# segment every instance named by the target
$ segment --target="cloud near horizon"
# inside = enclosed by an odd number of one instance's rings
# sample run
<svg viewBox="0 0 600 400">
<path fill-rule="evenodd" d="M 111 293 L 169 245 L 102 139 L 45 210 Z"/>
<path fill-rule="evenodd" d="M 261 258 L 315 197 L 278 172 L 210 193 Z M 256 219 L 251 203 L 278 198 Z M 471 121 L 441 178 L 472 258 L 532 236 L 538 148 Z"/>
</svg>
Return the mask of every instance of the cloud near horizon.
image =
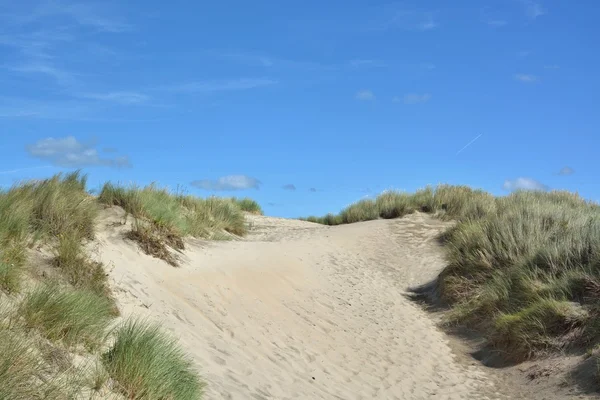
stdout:
<svg viewBox="0 0 600 400">
<path fill-rule="evenodd" d="M 529 74 L 518 73 L 520 74 L 515 74 L 514 77 L 515 79 L 524 83 L 533 83 L 538 81 L 538 80 L 537 76 Z"/>
<path fill-rule="evenodd" d="M 366 90 L 361 90 L 356 93 L 355 97 L 357 100 L 366 101 L 370 101 L 375 100 L 375 96 L 373 92 L 370 90 L 368 90 L 364 89 Z"/>
<path fill-rule="evenodd" d="M 503 185 L 503 189 L 508 191 L 525 190 L 541 191 L 545 191 L 550 190 L 548 186 L 536 180 L 529 178 L 524 177 L 520 177 L 513 180 L 506 180 Z"/>
<path fill-rule="evenodd" d="M 246 175 L 228 175 L 230 176 L 225 176 L 215 179 L 206 179 L 191 181 L 191 185 L 200 189 L 212 191 L 230 191 L 254 189 L 259 190 L 262 183 L 257 179 Z"/>
<path fill-rule="evenodd" d="M 562 168 L 561 169 L 558 173 L 558 175 L 565 176 L 571 175 L 575 173 L 575 170 L 568 166 L 566 166 Z"/>
<path fill-rule="evenodd" d="M 277 84 L 279 81 L 268 78 L 239 78 L 241 79 L 236 79 L 220 81 L 195 81 L 158 87 L 157 89 L 172 92 L 195 93 L 208 93 L 228 91 L 239 91 L 253 89 Z"/>
<path fill-rule="evenodd" d="M 427 93 L 423 93 L 425 94 L 408 94 L 403 97 L 403 102 L 406 104 L 415 104 L 424 103 L 428 102 L 431 98 L 431 95 Z"/>
<path fill-rule="evenodd" d="M 56 138 L 50 137 L 40 140 L 33 144 L 26 146 L 26 150 L 31 156 L 50 163 L 54 166 L 72 168 L 79 168 L 91 166 L 101 166 L 119 168 L 126 168 L 131 166 L 128 156 L 101 157 L 97 149 L 90 143 L 82 143 L 72 136 L 61 138 Z"/>
</svg>

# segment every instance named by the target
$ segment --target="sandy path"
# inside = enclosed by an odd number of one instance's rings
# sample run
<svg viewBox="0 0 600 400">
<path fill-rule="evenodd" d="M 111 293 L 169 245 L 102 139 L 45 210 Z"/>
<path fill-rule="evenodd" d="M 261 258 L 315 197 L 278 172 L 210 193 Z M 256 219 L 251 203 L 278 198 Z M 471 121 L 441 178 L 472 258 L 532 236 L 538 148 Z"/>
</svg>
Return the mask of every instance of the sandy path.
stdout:
<svg viewBox="0 0 600 400">
<path fill-rule="evenodd" d="M 440 251 L 433 238 L 444 224 L 421 214 L 416 214 L 400 220 L 378 221 L 330 228 L 302 222 L 252 216 L 253 232 L 247 240 L 234 242 L 190 242 L 182 268 L 174 268 L 140 253 L 135 245 L 123 241 L 117 228 L 103 229 L 100 236 L 102 260 L 112 267 L 111 277 L 124 314 L 142 314 L 159 321 L 174 332 L 192 356 L 209 384 L 206 399 L 486 399 L 482 394 L 494 391 L 479 366 L 463 366 L 455 360 L 444 335 L 424 311 L 403 296 L 407 287 L 430 280 L 443 266 Z"/>
</svg>

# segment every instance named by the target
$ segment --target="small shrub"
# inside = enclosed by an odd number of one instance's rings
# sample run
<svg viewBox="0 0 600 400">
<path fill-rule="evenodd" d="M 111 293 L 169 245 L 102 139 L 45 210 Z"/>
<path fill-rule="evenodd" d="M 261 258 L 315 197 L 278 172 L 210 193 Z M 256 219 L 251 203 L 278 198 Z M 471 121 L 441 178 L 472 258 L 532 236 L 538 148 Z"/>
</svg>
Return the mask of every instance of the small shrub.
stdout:
<svg viewBox="0 0 600 400">
<path fill-rule="evenodd" d="M 254 200 L 246 197 L 246 198 L 239 199 L 234 197 L 232 200 L 235 204 L 239 206 L 241 210 L 254 214 L 259 215 L 263 215 L 263 211 L 260 205 Z"/>
<path fill-rule="evenodd" d="M 49 179 L 23 185 L 14 190 L 24 196 L 24 202 L 28 199 L 31 203 L 31 222 L 36 230 L 54 236 L 68 232 L 76 232 L 80 238 L 94 238 L 94 221 L 98 211 L 96 204 L 91 197 L 85 192 L 86 176 L 81 175 L 78 171 L 64 176 L 59 174 Z"/>
<path fill-rule="evenodd" d="M 55 251 L 54 265 L 59 268 L 70 284 L 77 288 L 81 288 L 90 290 L 96 293 L 110 297 L 110 290 L 108 286 L 108 279 L 102 263 L 91 260 L 85 252 L 80 239 L 74 233 L 59 234 L 59 241 Z"/>
<path fill-rule="evenodd" d="M 340 212 L 340 217 L 342 222 L 346 224 L 365 221 L 374 220 L 379 218 L 379 213 L 378 208 L 374 200 L 362 200 L 349 206 Z"/>
<path fill-rule="evenodd" d="M 12 293 L 16 292 L 20 289 L 21 285 L 22 267 L 19 265 L 11 264 L 0 261 L 0 289 L 8 293 Z"/>
<path fill-rule="evenodd" d="M 165 241 L 169 243 L 172 238 L 188 235 L 204 238 L 214 238 L 217 231 L 223 230 L 239 236 L 246 234 L 247 229 L 242 208 L 258 213 L 257 204 L 249 199 L 222 199 L 213 197 L 205 199 L 179 194 L 173 194 L 152 184 L 142 189 L 134 187 L 128 188 L 116 187 L 108 182 L 103 188 L 99 196 L 99 201 L 111 205 L 119 205 L 136 218 L 148 220 L 152 223 L 147 229 L 155 229 L 154 237 L 164 236 Z"/>
<path fill-rule="evenodd" d="M 410 199 L 412 204 L 412 208 L 424 212 L 434 212 L 436 208 L 435 205 L 434 194 L 434 190 L 429 186 L 418 190 L 413 194 L 412 194 Z"/>
<path fill-rule="evenodd" d="M 411 212 L 412 212 L 411 201 L 410 195 L 404 193 L 392 191 L 388 191 L 379 195 L 376 199 L 376 205 L 378 209 L 379 216 L 385 219 L 389 219 L 401 217 Z"/>
<path fill-rule="evenodd" d="M 496 319 L 490 335 L 491 344 L 510 350 L 505 357 L 515 361 L 521 361 L 535 355 L 537 351 L 560 349 L 564 344 L 560 340 L 553 339 L 567 334 L 577 327 L 582 327 L 590 316 L 583 309 L 574 303 L 549 299 L 542 299 L 534 302 L 516 313 L 510 314 L 500 314 Z"/>
<path fill-rule="evenodd" d="M 61 341 L 67 345 L 84 344 L 90 348 L 94 348 L 101 344 L 104 337 L 104 331 L 108 326 L 112 318 L 112 303 L 106 298 L 86 290 L 72 289 L 54 284 L 49 284 L 40 286 L 25 296 L 18 308 L 18 314 L 22 317 L 27 328 L 35 328 L 47 338 L 56 341 Z"/>
<path fill-rule="evenodd" d="M 99 195 L 98 196 L 98 201 L 103 204 L 122 207 L 126 212 L 136 217 L 143 216 L 143 205 L 139 189 L 135 186 L 128 188 L 120 187 L 108 182 L 103 186 Z"/>
<path fill-rule="evenodd" d="M 158 325 L 144 323 L 130 319 L 116 330 L 114 345 L 101 357 L 107 371 L 113 379 L 117 381 L 127 397 L 131 399 L 199 399 L 202 394 L 204 385 L 194 369 L 191 361 L 187 359 L 180 347 L 174 340 L 161 331 Z"/>
<path fill-rule="evenodd" d="M 139 246 L 146 254 L 163 260 L 172 266 L 176 267 L 179 265 L 176 257 L 171 252 L 167 246 L 164 236 L 157 234 L 155 230 L 139 221 L 134 224 L 133 229 L 126 233 L 125 237 L 138 243 Z"/>
<path fill-rule="evenodd" d="M 0 335 L 2 338 L 0 341 L 0 399 L 5 400 L 20 400 L 41 399 L 40 391 L 38 386 L 39 382 L 35 380 L 43 372 L 40 359 L 37 356 L 33 348 L 33 344 L 23 335 L 0 327 Z"/>
</svg>

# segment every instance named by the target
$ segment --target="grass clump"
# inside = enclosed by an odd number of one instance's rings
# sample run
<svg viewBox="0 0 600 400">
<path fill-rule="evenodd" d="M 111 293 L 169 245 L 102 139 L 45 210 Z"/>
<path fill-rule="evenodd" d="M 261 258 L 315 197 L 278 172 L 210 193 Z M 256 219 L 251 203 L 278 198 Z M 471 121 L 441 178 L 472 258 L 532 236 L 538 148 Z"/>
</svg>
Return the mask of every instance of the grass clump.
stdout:
<svg viewBox="0 0 600 400">
<path fill-rule="evenodd" d="M 134 320 L 129 320 L 116 330 L 114 345 L 101 357 L 107 372 L 119 384 L 127 398 L 134 399 L 199 399 L 202 394 L 204 385 L 194 368 L 192 363 L 186 357 L 176 341 L 164 333 L 158 325 L 149 324 Z"/>
<path fill-rule="evenodd" d="M 245 235 L 247 231 L 243 210 L 257 213 L 261 212 L 260 208 L 257 203 L 249 199 L 221 198 L 211 197 L 206 199 L 180 194 L 173 194 L 166 189 L 151 185 L 144 188 L 131 187 L 125 188 L 106 183 L 97 199 L 104 204 L 122 206 L 127 213 L 144 222 L 135 225 L 133 230 L 126 235 L 130 238 L 137 241 L 145 252 L 154 256 L 164 259 L 171 264 L 176 266 L 176 261 L 169 252 L 168 246 L 181 251 L 184 247 L 183 237 L 188 235 L 199 238 L 219 239 L 225 237 L 224 232 L 239 236 Z"/>
<path fill-rule="evenodd" d="M 342 210 L 339 215 L 342 223 L 346 224 L 373 220 L 379 218 L 379 212 L 375 201 L 366 199 L 368 200 L 362 200 L 351 205 Z"/>
<path fill-rule="evenodd" d="M 232 197 L 231 200 L 234 203 L 243 211 L 251 213 L 257 215 L 263 215 L 263 211 L 261 206 L 255 200 L 248 198 L 241 198 Z"/>
<path fill-rule="evenodd" d="M 22 335 L 7 329 L 0 327 L 0 336 L 3 338 L 0 341 L 0 399 L 5 400 L 19 400 L 42 399 L 41 393 L 37 379 L 42 373 L 41 361 L 37 356 L 33 348 L 33 343 Z"/>
<path fill-rule="evenodd" d="M 459 223 L 447 237 L 447 266 L 440 276 L 438 286 L 440 296 L 454 307 L 453 320 L 478 328 L 491 337 L 494 344 L 508 346 L 510 358 L 523 358 L 531 356 L 548 347 L 548 343 L 560 342 L 565 346 L 578 346 L 583 339 L 594 342 L 600 340 L 600 330 L 585 315 L 600 316 L 600 212 L 598 207 L 566 193 L 519 192 L 496 200 L 496 212 L 485 213 L 482 217 L 465 220 Z M 573 304 L 577 305 L 577 318 L 572 318 Z M 523 346 L 515 346 L 522 341 Z"/>
<path fill-rule="evenodd" d="M 23 319 L 25 327 L 29 329 L 36 329 L 45 337 L 54 341 L 60 341 L 67 345 L 83 344 L 92 349 L 97 348 L 102 342 L 104 338 L 104 332 L 113 317 L 112 303 L 106 298 L 86 290 L 73 289 L 55 284 L 46 284 L 38 287 L 25 295 L 18 307 L 18 315 Z"/>
<path fill-rule="evenodd" d="M 157 229 L 153 229 L 143 222 L 136 221 L 132 230 L 126 233 L 126 238 L 137 242 L 141 249 L 147 254 L 165 261 L 170 265 L 175 267 L 179 265 L 176 257 L 172 253 L 166 243 L 166 238 L 157 233 Z"/>
<path fill-rule="evenodd" d="M 572 302 L 541 298 L 536 300 L 529 305 L 514 313 L 501 313 L 495 318 L 490 335 L 491 344 L 504 350 L 509 350 L 505 353 L 512 361 L 519 361 L 529 358 L 538 352 L 546 350 L 557 350 L 566 344 L 565 339 L 567 334 L 583 326 L 589 318 L 589 314 L 577 304 Z"/>
<path fill-rule="evenodd" d="M 87 289 L 110 298 L 111 294 L 108 285 L 108 276 L 105 271 L 102 263 L 91 259 L 82 246 L 80 238 L 74 233 L 66 233 L 60 235 L 55 250 L 54 266 L 60 269 L 68 282 L 76 288 Z"/>
<path fill-rule="evenodd" d="M 415 211 L 427 212 L 444 219 L 452 219 L 458 222 L 440 236 L 445 246 L 448 265 L 441 273 L 437 281 L 437 296 L 451 306 L 448 321 L 480 330 L 492 344 L 512 360 L 521 360 L 554 349 L 600 343 L 600 293 L 600 206 L 586 201 L 575 194 L 567 192 L 518 191 L 508 196 L 496 198 L 488 193 L 463 186 L 440 185 L 435 188 L 428 187 L 411 194 L 396 192 L 384 192 L 374 200 L 363 200 L 348 207 L 339 214 L 325 217 L 309 217 L 309 221 L 326 224 L 350 223 L 379 218 L 396 218 Z"/>
<path fill-rule="evenodd" d="M 378 212 L 378 216 L 385 219 L 398 218 L 410 213 L 413 211 L 412 203 L 413 201 L 410 195 L 406 193 L 393 191 L 387 191 L 377 196 L 375 201 Z"/>
<path fill-rule="evenodd" d="M 58 237 L 69 236 L 74 247 L 82 246 L 83 241 L 94 237 L 94 223 L 97 212 L 97 204 L 85 191 L 87 178 L 77 171 L 66 175 L 59 174 L 45 180 L 28 182 L 16 185 L 7 191 L 0 192 L 0 289 L 9 292 L 16 292 L 20 287 L 21 276 L 26 258 L 26 249 L 33 241 L 41 239 L 52 243 Z"/>
</svg>

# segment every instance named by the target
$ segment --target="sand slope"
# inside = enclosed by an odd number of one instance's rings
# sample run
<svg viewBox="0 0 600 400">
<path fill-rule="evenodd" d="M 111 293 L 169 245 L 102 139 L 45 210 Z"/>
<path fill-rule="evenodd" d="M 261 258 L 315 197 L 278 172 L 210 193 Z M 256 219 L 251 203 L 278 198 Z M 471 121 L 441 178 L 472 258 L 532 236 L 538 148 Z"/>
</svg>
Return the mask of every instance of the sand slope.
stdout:
<svg viewBox="0 0 600 400">
<path fill-rule="evenodd" d="M 194 359 L 209 384 L 206 399 L 474 399 L 496 398 L 491 384 L 479 366 L 466 366 L 456 361 L 443 334 L 423 310 L 403 296 L 408 286 L 429 281 L 443 266 L 441 251 L 433 238 L 445 224 L 418 213 L 399 220 L 378 221 L 335 227 L 326 227 L 304 222 L 263 217 L 250 217 L 253 231 L 246 240 L 226 242 L 189 242 L 179 269 L 140 253 L 135 244 L 121 239 L 123 227 L 107 226 L 118 216 L 112 208 L 104 217 L 100 231 L 100 257 L 109 266 L 113 286 L 124 315 L 140 314 L 159 321 L 176 335 Z"/>
</svg>

